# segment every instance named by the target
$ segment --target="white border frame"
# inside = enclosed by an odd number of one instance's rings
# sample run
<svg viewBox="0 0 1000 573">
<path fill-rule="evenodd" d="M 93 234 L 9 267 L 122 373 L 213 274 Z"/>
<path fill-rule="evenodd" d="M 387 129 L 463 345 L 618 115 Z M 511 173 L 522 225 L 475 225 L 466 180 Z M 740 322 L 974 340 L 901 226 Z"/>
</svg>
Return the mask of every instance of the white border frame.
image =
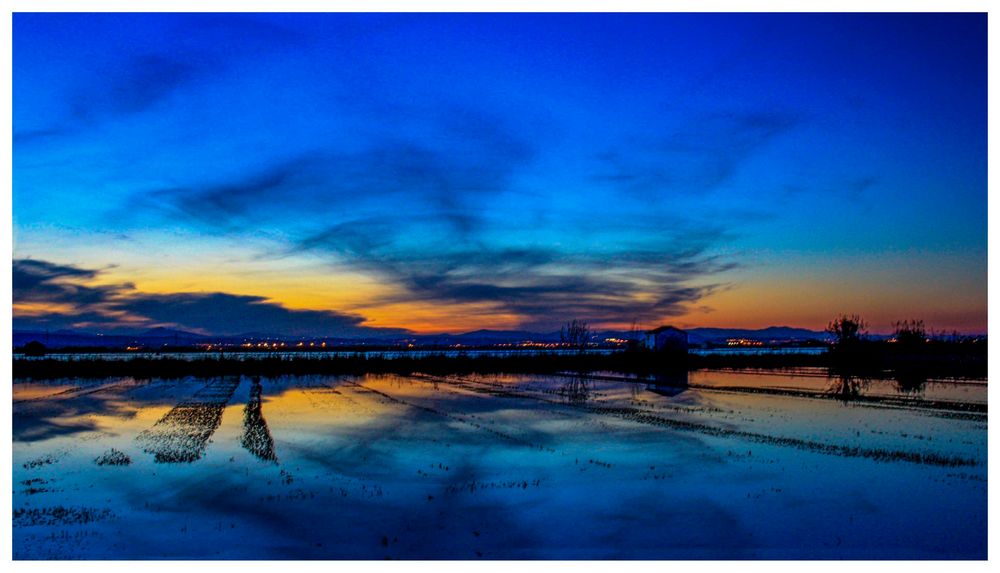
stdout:
<svg viewBox="0 0 1000 573">
<path fill-rule="evenodd" d="M 76 2 L 69 0 L 10 0 L 10 14 L 2 22 L 2 32 L 9 55 L 2 59 L 2 76 L 9 84 L 2 94 L 2 113 L 7 133 L 12 135 L 12 13 L 20 12 L 667 12 L 989 12 L 989 2 L 982 0 L 929 1 L 841 0 L 818 0 L 808 3 L 777 0 L 736 1 L 732 0 L 675 0 L 669 3 L 653 0 L 619 0 L 615 2 L 588 0 L 479 0 L 475 2 L 448 0 L 425 0 L 420 2 L 389 0 L 352 1 L 348 5 L 310 0 L 149 0 L 139 5 L 119 0 Z M 665 568 L 703 573 L 705 569 L 730 568 L 749 573 L 799 572 L 802 562 L 740 561 L 659 562 L 631 561 L 620 564 L 616 562 L 527 562 L 528 567 L 556 567 L 590 571 L 623 567 L 641 571 L 660 571 Z M 12 527 L 0 527 L 3 545 L 0 560 L 10 562 L 15 571 L 71 571 L 75 573 L 103 573 L 134 570 L 136 563 L 123 561 L 59 562 L 12 561 Z M 332 567 L 346 567 L 352 571 L 382 571 L 402 568 L 429 571 L 432 567 L 435 573 L 467 572 L 471 563 L 458 561 L 389 563 L 363 561 L 297 562 L 287 565 L 302 571 L 325 571 Z M 7 467 L 0 479 L 5 491 L 12 491 L 12 456 L 11 353 L 2 352 L 7 398 L 0 406 L 0 420 L 6 437 L 0 441 Z M 276 564 L 266 561 L 194 561 L 180 566 L 197 570 L 265 570 Z M 920 562 L 893 562 L 913 573 L 942 569 L 986 571 L 990 562 Z M 1 287 L 10 303 L 3 308 L 4 325 L 0 326 L 0 344 L 9 350 L 12 346 L 12 267 L 4 266 Z M 5 136 L 2 169 L 5 176 L 3 218 L 12 223 L 12 138 Z M 874 571 L 882 566 L 880 562 L 811 561 L 809 571 L 840 572 L 845 568 Z M 994 201 L 988 201 L 989 223 L 988 243 L 990 279 L 1000 252 L 1000 236 L 991 229 L 997 220 Z M 995 114 L 989 114 L 989 199 L 992 194 L 998 144 Z M 990 103 L 994 102 L 998 48 L 991 25 L 988 44 Z M 997 533 L 992 524 L 997 497 L 993 479 L 989 483 L 989 556 L 995 555 Z M 526 566 L 518 562 L 475 562 L 475 571 L 498 572 Z M 139 564 L 146 571 L 165 572 L 178 566 L 177 562 L 153 562 Z M 0 224 L 0 241 L 13 254 L 12 225 Z M 989 438 L 989 458 L 997 459 L 997 437 L 991 428 Z M 991 312 L 987 323 L 991 332 L 1000 332 L 997 315 Z M 3 493 L 3 515 L 11 516 L 11 497 Z M 995 280 L 990 281 L 989 295 L 1000 289 Z M 988 357 L 994 359 L 999 351 L 991 346 Z"/>
</svg>

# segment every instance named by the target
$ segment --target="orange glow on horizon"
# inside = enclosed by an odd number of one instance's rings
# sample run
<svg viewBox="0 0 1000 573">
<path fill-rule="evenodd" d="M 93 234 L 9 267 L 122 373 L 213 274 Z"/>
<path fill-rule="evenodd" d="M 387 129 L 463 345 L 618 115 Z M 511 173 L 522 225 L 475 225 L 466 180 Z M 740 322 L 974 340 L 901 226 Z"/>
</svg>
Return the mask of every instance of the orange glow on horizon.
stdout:
<svg viewBox="0 0 1000 573">
<path fill-rule="evenodd" d="M 178 265 L 98 267 L 106 268 L 91 286 L 133 283 L 138 293 L 218 292 L 259 297 L 293 310 L 326 310 L 360 317 L 362 326 L 406 329 L 418 334 L 461 333 L 480 329 L 552 331 L 573 318 L 589 321 L 595 330 L 630 330 L 634 319 L 639 330 L 669 324 L 683 328 L 706 327 L 759 329 L 770 326 L 788 326 L 821 330 L 839 313 L 858 313 L 870 323 L 870 332 L 889 333 L 895 320 L 923 319 L 928 327 L 939 331 L 987 332 L 986 285 L 952 278 L 962 273 L 930 275 L 925 269 L 906 267 L 908 258 L 885 255 L 846 270 L 832 261 L 818 272 L 802 273 L 799 269 L 813 266 L 797 261 L 761 265 L 756 271 L 742 273 L 725 287 L 692 304 L 680 315 L 622 317 L 615 321 L 599 321 L 587 316 L 567 316 L 540 327 L 536 317 L 520 316 L 493 302 L 451 304 L 429 301 L 406 301 L 403 290 L 369 275 L 316 263 L 257 261 L 236 258 L 228 265 L 218 261 L 192 259 Z M 14 304 L 14 315 L 26 317 L 54 313 L 70 314 L 75 309 L 65 304 L 23 302 Z M 121 316 L 122 322 L 138 324 L 133 317 Z"/>
</svg>

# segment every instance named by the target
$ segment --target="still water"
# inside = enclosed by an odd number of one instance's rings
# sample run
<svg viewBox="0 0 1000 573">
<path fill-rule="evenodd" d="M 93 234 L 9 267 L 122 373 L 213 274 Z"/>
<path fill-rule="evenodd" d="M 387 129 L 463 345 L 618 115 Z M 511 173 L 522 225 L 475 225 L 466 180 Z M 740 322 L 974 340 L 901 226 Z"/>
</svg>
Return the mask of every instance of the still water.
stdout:
<svg viewBox="0 0 1000 573">
<path fill-rule="evenodd" d="M 409 376 L 62 380 L 45 383 L 13 382 L 13 533 L 15 558 L 255 558 L 292 559 L 716 558 L 986 558 L 987 519 L 986 383 L 928 381 L 915 388 L 888 381 L 863 381 L 849 400 L 840 390 L 846 382 L 809 369 L 786 374 L 700 371 L 656 385 L 605 376 Z"/>
</svg>

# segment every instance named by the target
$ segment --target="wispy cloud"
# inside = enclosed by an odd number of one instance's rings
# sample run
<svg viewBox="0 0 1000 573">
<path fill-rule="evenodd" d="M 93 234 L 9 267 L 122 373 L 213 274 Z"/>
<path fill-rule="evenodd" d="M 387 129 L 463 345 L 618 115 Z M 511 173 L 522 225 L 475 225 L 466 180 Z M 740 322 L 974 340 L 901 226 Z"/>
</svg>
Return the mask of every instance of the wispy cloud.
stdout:
<svg viewBox="0 0 1000 573">
<path fill-rule="evenodd" d="M 12 277 L 13 299 L 15 303 L 43 303 L 84 305 L 101 304 L 114 297 L 122 291 L 133 287 L 128 284 L 105 286 L 91 286 L 86 284 L 97 277 L 100 271 L 92 269 L 85 269 L 71 265 L 61 265 L 45 261 L 28 259 L 15 259 L 13 262 Z"/>
<path fill-rule="evenodd" d="M 979 16 L 665 15 L 560 15 L 24 14 L 14 16 L 14 201 L 17 256 L 64 262 L 72 252 L 89 261 L 125 261 L 137 268 L 187 263 L 207 251 L 232 274 L 290 272 L 279 283 L 314 280 L 317 260 L 338 284 L 360 273 L 381 288 L 352 293 L 342 312 L 388 316 L 388 304 L 419 303 L 422 313 L 480 312 L 472 328 L 516 320 L 551 327 L 570 317 L 600 321 L 653 320 L 713 304 L 734 316 L 749 316 L 736 297 L 706 298 L 739 277 L 735 265 L 762 265 L 742 278 L 771 293 L 801 292 L 811 306 L 831 304 L 812 288 L 831 255 L 855 286 L 872 284 L 856 257 L 881 244 L 952 260 L 951 248 L 966 254 L 983 252 L 986 186 L 986 21 Z M 919 300 L 917 285 L 953 280 L 962 300 L 980 300 L 983 259 L 960 270 L 922 265 L 930 279 L 881 291 L 880 305 L 891 299 Z M 34 279 L 41 298 L 132 298 L 142 294 L 125 285 L 108 287 L 105 275 Z M 793 277 L 770 262 L 805 251 L 814 254 Z M 80 307 L 89 322 L 120 307 Z M 865 285 L 837 293 L 838 301 L 856 300 Z M 143 307 L 150 313 L 179 301 L 162 300 Z M 400 324 L 429 324 L 433 319 L 401 317 Z M 897 213 L 868 225 L 875 213 Z M 128 244 L 113 238 L 116 232 L 135 238 Z M 259 310 L 251 300 L 231 303 Z"/>
<path fill-rule="evenodd" d="M 775 139 L 790 132 L 805 121 L 798 114 L 786 111 L 768 110 L 732 111 L 694 114 L 696 119 L 680 127 L 664 128 L 665 134 L 645 134 L 600 153 L 594 158 L 599 166 L 591 179 L 598 183 L 612 185 L 643 196 L 677 193 L 687 194 L 706 193 L 730 181 L 745 162 Z"/>
<path fill-rule="evenodd" d="M 149 111 L 178 93 L 211 81 L 247 58 L 275 52 L 284 47 L 302 46 L 304 39 L 302 34 L 273 22 L 259 19 L 250 15 L 194 14 L 149 15 L 133 14 L 133 26 L 153 25 L 155 31 L 150 39 L 135 37 L 127 31 L 117 30 L 105 39 L 114 48 L 91 60 L 80 61 L 77 75 L 64 85 L 67 115 L 33 119 L 46 127 L 13 131 L 14 144 L 30 144 L 87 131 L 104 122 Z M 62 25 L 82 29 L 102 30 L 121 26 L 116 14 L 61 14 Z M 38 14 L 18 14 L 18 27 L 30 26 Z M 165 43 L 154 41 L 159 36 Z"/>
<path fill-rule="evenodd" d="M 259 167 L 244 174 L 215 181 L 201 180 L 176 187 L 138 190 L 123 211 L 156 212 L 215 233 L 259 222 L 297 226 L 315 221 L 344 220 L 381 211 L 386 208 L 419 216 L 430 214 L 460 232 L 471 233 L 483 201 L 505 193 L 515 172 L 531 162 L 535 150 L 501 121 L 463 106 L 444 106 L 418 119 L 428 125 L 429 134 L 418 139 L 398 135 L 372 136 L 356 149 L 339 148 L 333 144 L 319 145 L 281 157 L 262 157 Z"/>
<path fill-rule="evenodd" d="M 391 223 L 359 222 L 354 225 L 339 226 L 322 235 L 305 239 L 300 247 L 333 254 L 341 261 L 404 288 L 403 293 L 372 300 L 371 305 L 418 300 L 442 303 L 485 303 L 495 305 L 496 311 L 521 316 L 524 325 L 553 326 L 569 317 L 582 317 L 599 322 L 619 322 L 637 317 L 662 316 L 682 314 L 687 304 L 695 302 L 718 288 L 718 284 L 693 284 L 732 267 L 734 263 L 706 253 L 715 243 L 707 241 L 684 245 L 679 242 L 652 250 L 568 253 L 556 247 L 539 247 L 522 249 L 493 247 L 403 250 L 384 242 L 384 234 L 368 234 L 369 230 L 391 228 Z"/>
<path fill-rule="evenodd" d="M 307 153 L 263 167 L 257 172 L 228 181 L 136 193 L 133 205 L 213 233 L 244 233 L 255 228 L 281 229 L 289 247 L 267 257 L 318 255 L 393 285 L 395 294 L 371 298 L 361 308 L 416 301 L 451 304 L 478 303 L 503 314 L 520 316 L 523 323 L 551 327 L 571 316 L 601 322 L 622 322 L 638 317 L 677 315 L 721 286 L 712 277 L 736 265 L 712 251 L 733 236 L 721 219 L 709 225 L 680 214 L 651 213 L 645 216 L 610 212 L 601 217 L 598 229 L 563 213 L 539 227 L 534 221 L 545 220 L 545 205 L 525 202 L 520 213 L 504 217 L 494 216 L 489 205 L 512 195 L 514 175 L 529 167 L 535 151 L 505 126 L 465 107 L 433 118 L 435 137 L 425 137 L 426 144 L 391 139 L 352 153 L 321 152 Z M 741 117 L 738 122 L 748 148 L 787 127 L 779 118 Z"/>
</svg>

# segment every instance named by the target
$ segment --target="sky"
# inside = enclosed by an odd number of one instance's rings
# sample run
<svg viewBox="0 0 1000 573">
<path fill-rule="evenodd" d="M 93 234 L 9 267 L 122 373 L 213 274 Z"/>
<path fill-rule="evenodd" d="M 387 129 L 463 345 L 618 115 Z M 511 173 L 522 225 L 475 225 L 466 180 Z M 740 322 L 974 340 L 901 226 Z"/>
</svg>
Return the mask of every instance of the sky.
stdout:
<svg viewBox="0 0 1000 573">
<path fill-rule="evenodd" d="M 499 329 L 555 330 L 573 318 L 599 328 L 788 325 L 820 329 L 838 313 L 860 313 L 876 332 L 890 331 L 894 320 L 921 319 L 932 329 L 985 334 L 987 321 L 987 17 L 975 14 L 16 14 L 13 18 L 13 308 L 15 329 L 77 329 L 95 332 L 136 332 L 159 326 L 210 334 L 261 332 L 300 336 L 369 336 Z"/>
</svg>

